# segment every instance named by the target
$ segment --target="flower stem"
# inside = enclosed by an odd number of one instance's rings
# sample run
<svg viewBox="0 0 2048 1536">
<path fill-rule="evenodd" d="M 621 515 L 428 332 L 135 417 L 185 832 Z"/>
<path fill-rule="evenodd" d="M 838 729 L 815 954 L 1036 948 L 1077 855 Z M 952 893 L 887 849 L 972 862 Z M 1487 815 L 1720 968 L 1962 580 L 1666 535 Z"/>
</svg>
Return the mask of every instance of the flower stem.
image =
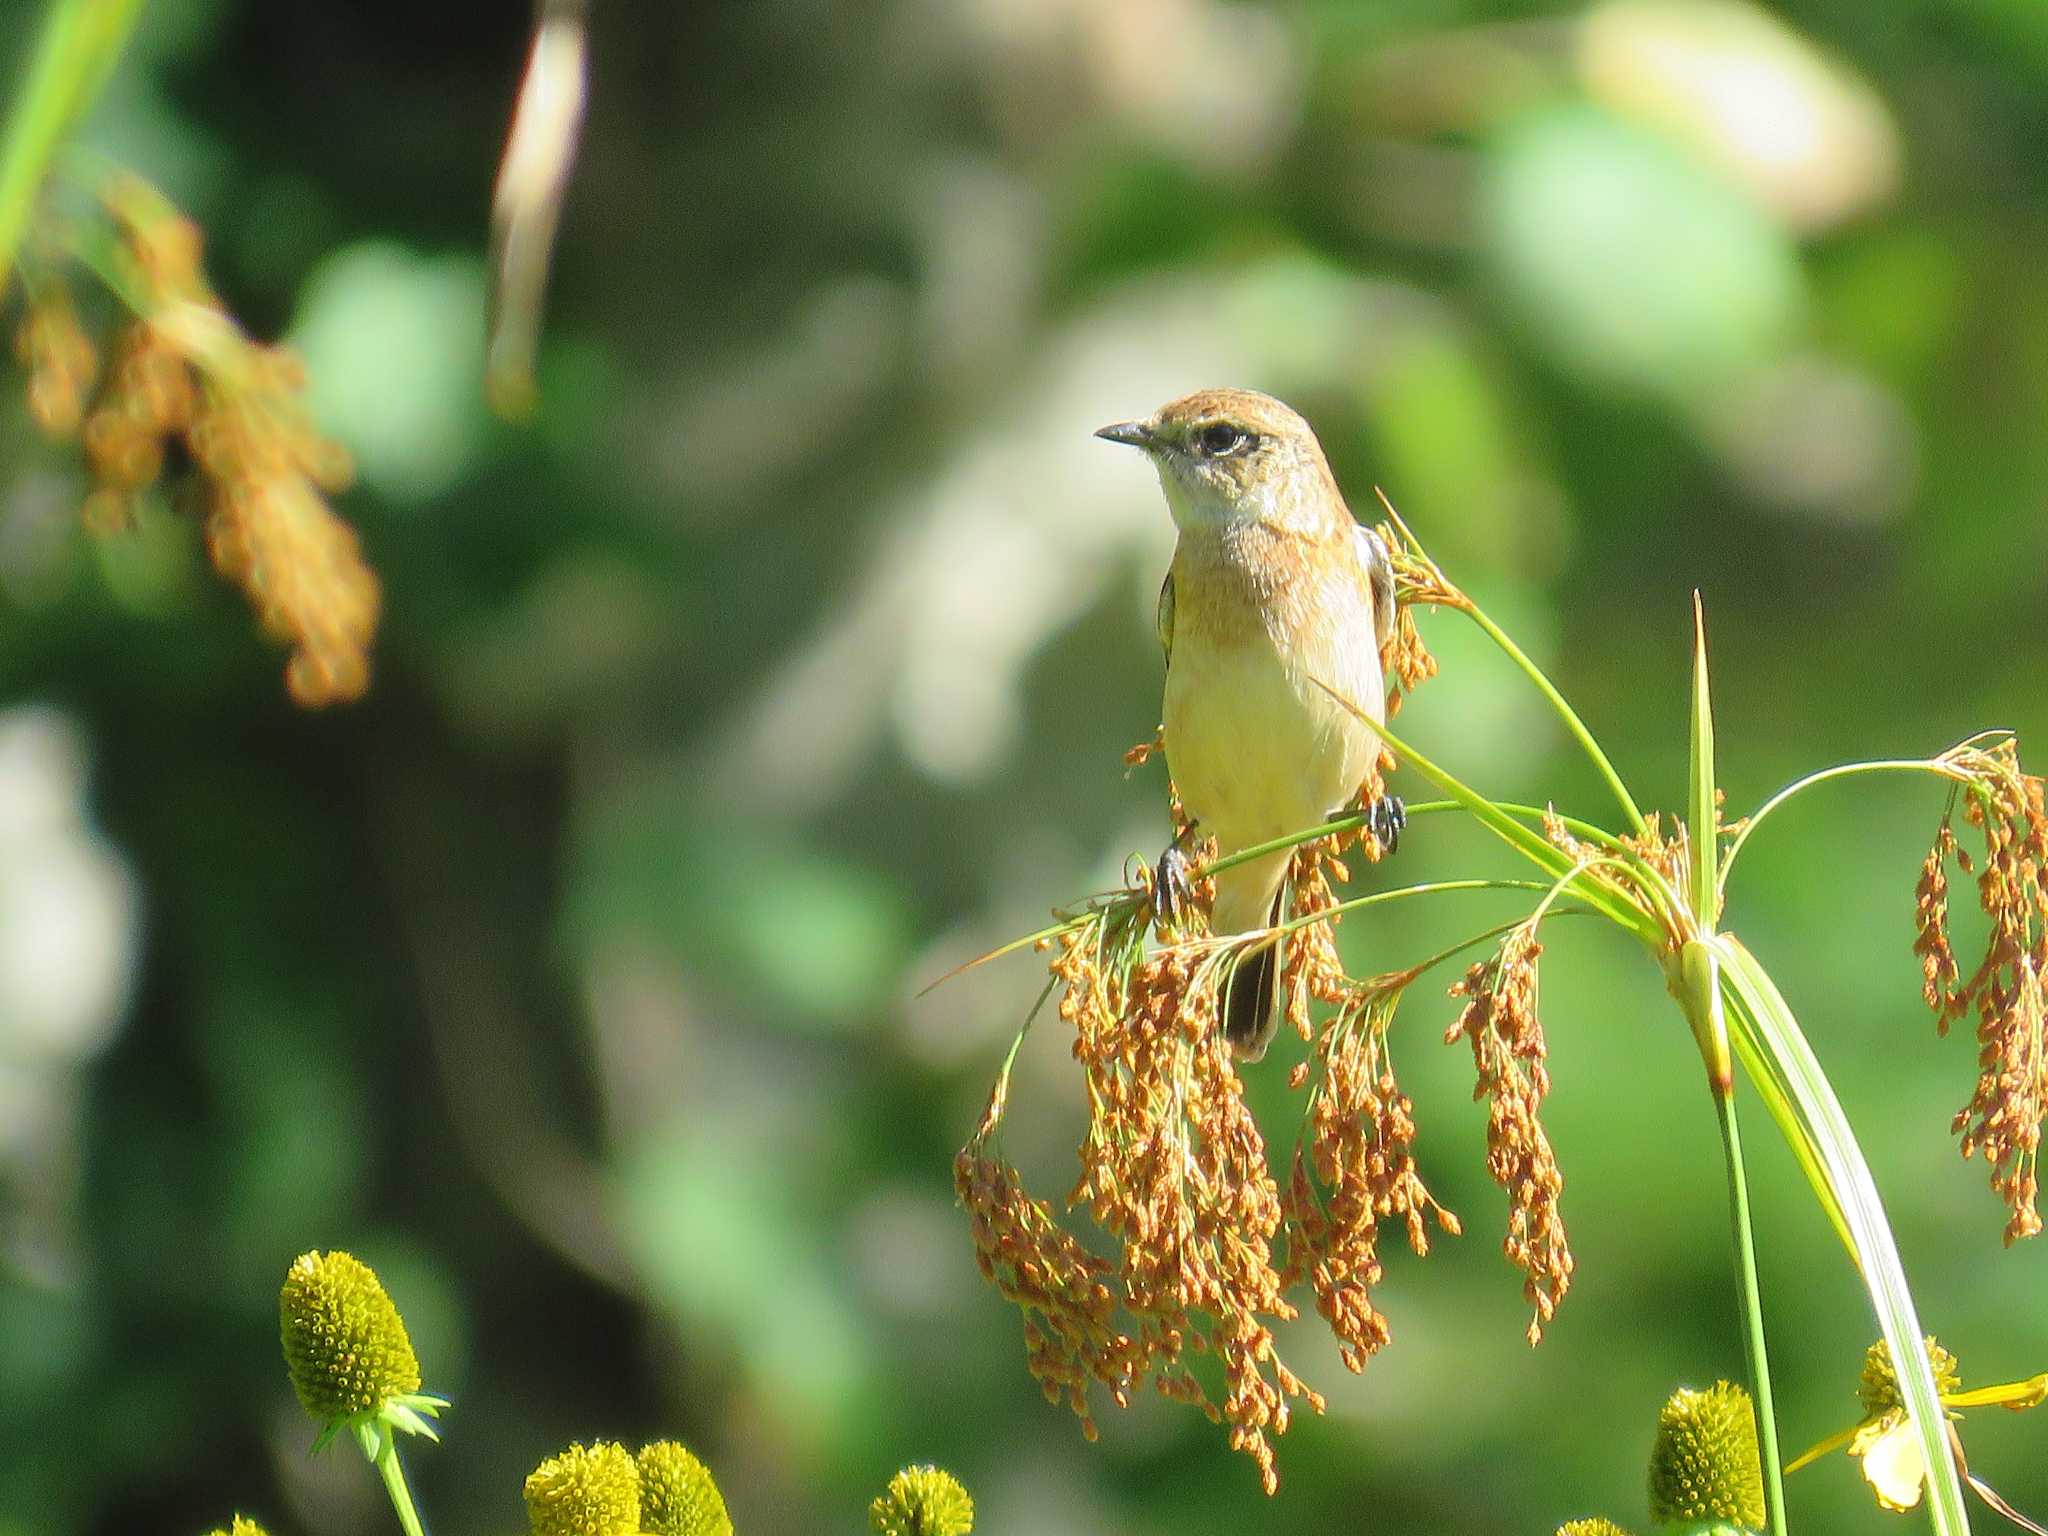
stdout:
<svg viewBox="0 0 2048 1536">
<path fill-rule="evenodd" d="M 1782 1472 L 1746 1182 L 1733 1092 L 1716 1090 L 1713 1094 L 1722 1137 L 1728 1180 L 1730 1210 L 1750 1385 L 1756 1413 L 1767 1527 L 1772 1536 L 1786 1536 Z"/>
<path fill-rule="evenodd" d="M 1431 882 L 1377 892 L 1339 902 L 1325 909 L 1292 918 L 1275 925 L 1272 931 L 1283 934 L 1314 923 L 1328 920 L 1336 915 L 1391 901 L 1419 895 L 1458 891 L 1499 890 L 1537 892 L 1552 892 L 1555 888 L 1552 882 L 1501 878 L 1488 878 Z"/>
<path fill-rule="evenodd" d="M 1739 852 L 1756 828 L 1783 803 L 1804 790 L 1830 780 L 1863 774 L 1889 772 L 1917 772 L 1928 773 L 1962 783 L 1971 783 L 1969 776 L 1940 759 L 1880 760 L 1839 765 L 1804 776 L 1773 795 L 1742 824 L 1722 858 L 1718 881 L 1725 892 L 1729 872 Z"/>
<path fill-rule="evenodd" d="M 385 1427 L 375 1462 L 395 1509 L 406 1536 L 425 1536 L 424 1528 L 414 1504 L 399 1460 L 395 1434 Z"/>
</svg>

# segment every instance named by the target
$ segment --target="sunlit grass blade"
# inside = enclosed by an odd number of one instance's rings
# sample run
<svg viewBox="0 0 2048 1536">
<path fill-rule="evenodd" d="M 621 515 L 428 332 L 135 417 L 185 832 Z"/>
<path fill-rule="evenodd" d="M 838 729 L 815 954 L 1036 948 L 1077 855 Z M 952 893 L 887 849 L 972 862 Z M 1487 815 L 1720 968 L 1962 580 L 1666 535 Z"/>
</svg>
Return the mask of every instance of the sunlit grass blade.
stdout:
<svg viewBox="0 0 2048 1536">
<path fill-rule="evenodd" d="M 1791 1086 L 1776 1057 L 1767 1051 L 1761 1029 L 1753 1018 L 1744 997 L 1724 986 L 1731 1044 L 1750 1081 L 1786 1141 L 1845 1251 L 1856 1262 L 1857 1245 L 1815 1149 L 1804 1133 L 1793 1100 Z"/>
<path fill-rule="evenodd" d="M 1369 723 L 1395 755 L 1461 804 L 1474 818 L 1555 879 L 1569 874 L 1574 860 L 1543 837 L 1413 748 L 1382 723 L 1374 721 L 1339 691 L 1315 680 L 1332 699 Z M 1650 913 L 1590 880 L 1578 880 L 1570 893 L 1653 945 L 1661 942 L 1661 931 Z"/>
<path fill-rule="evenodd" d="M 0 292 L 5 290 L 7 277 L 28 226 L 37 195 L 61 141 L 104 84 L 134 24 L 141 0 L 54 0 L 45 15 L 42 31 L 29 57 L 26 76 L 12 94 L 14 103 L 0 139 Z"/>
<path fill-rule="evenodd" d="M 1782 1090 L 1787 1114 L 1777 1121 L 1791 1143 L 1804 1166 L 1830 1190 L 1883 1335 L 1896 1365 L 1901 1395 L 1911 1418 L 1927 1467 L 1928 1510 L 1936 1533 L 1955 1536 L 1968 1530 L 1959 1477 L 1949 1452 L 1946 1425 L 1921 1340 L 1923 1333 L 1882 1203 L 1848 1120 L 1787 1003 L 1754 957 L 1731 935 L 1712 939 L 1735 1011 L 1755 1029 L 1754 1048 Z"/>
<path fill-rule="evenodd" d="M 1695 644 L 1691 718 L 1688 817 L 1692 909 L 1702 934 L 1712 933 L 1717 921 L 1717 795 L 1714 738 L 1703 609 L 1699 593 L 1694 592 Z"/>
</svg>

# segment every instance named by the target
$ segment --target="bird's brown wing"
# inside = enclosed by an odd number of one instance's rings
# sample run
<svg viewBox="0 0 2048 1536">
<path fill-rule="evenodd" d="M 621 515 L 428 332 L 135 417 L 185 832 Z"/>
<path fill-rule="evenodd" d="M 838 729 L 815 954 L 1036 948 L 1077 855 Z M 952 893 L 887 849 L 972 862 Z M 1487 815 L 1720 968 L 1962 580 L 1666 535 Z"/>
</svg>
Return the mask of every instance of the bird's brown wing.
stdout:
<svg viewBox="0 0 2048 1536">
<path fill-rule="evenodd" d="M 1394 572 L 1387 547 L 1377 531 L 1359 523 L 1355 528 L 1359 556 L 1371 585 L 1376 639 L 1383 648 L 1393 635 L 1396 616 Z"/>
<path fill-rule="evenodd" d="M 1174 614 L 1174 583 L 1170 567 L 1161 585 L 1156 616 L 1157 633 L 1166 660 L 1170 665 L 1171 657 Z"/>
</svg>

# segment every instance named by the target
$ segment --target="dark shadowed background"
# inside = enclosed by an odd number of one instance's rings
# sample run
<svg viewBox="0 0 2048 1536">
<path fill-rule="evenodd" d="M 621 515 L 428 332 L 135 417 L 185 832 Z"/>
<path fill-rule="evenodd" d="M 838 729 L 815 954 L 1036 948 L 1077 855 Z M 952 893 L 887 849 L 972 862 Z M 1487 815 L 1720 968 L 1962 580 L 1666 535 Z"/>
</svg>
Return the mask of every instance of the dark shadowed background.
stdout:
<svg viewBox="0 0 2048 1536">
<path fill-rule="evenodd" d="M 596 4 L 587 140 L 563 226 L 532 427 L 495 422 L 479 397 L 489 186 L 527 42 L 523 6 L 157 0 L 83 137 L 153 177 L 205 227 L 214 282 L 249 327 L 304 354 L 321 423 L 355 453 L 359 483 L 341 500 L 387 590 L 376 686 L 362 705 L 310 716 L 168 502 L 111 543 L 77 530 L 77 461 L 0 415 L 0 1533 L 195 1533 L 242 1509 L 281 1535 L 389 1529 L 376 1481 L 351 1453 L 318 1459 L 279 1366 L 274 1293 L 294 1253 L 342 1245 L 379 1268 L 451 1413 L 445 1445 L 408 1453 L 437 1536 L 516 1532 L 522 1474 L 569 1438 L 680 1436 L 707 1458 L 744 1533 L 846 1529 L 894 1467 L 932 1458 L 966 1480 L 988 1533 L 1539 1532 L 1591 1510 L 1639 1524 L 1649 1430 L 1670 1388 L 1740 1371 L 1716 1134 L 1692 1045 L 1638 952 L 1590 924 L 1548 933 L 1542 997 L 1578 1282 L 1540 1350 L 1529 1350 L 1464 1051 L 1438 1043 L 1456 1005 L 1418 988 L 1394 1030 L 1426 1175 L 1468 1234 L 1389 1265 L 1394 1345 L 1354 1380 L 1315 1326 L 1288 1331 L 1290 1358 L 1331 1400 L 1281 1441 L 1279 1499 L 1188 1409 L 1144 1399 L 1088 1444 L 1025 1374 L 1018 1317 L 976 1275 L 950 1165 L 1041 978 L 1028 956 L 913 994 L 1164 840 L 1163 778 L 1119 760 L 1158 720 L 1151 605 L 1172 532 L 1148 470 L 1088 432 L 1205 384 L 1268 388 L 1311 416 L 1358 510 L 1381 484 L 1440 560 L 1554 672 L 1646 803 L 1683 806 L 1689 592 L 1705 594 L 1730 814 L 1830 760 L 1929 753 L 1984 725 L 2015 726 L 2048 756 L 2048 14 L 2033 0 L 1739 6 L 1044 0 Z M 1928 1323 L 1978 1382 L 2048 1370 L 2048 1250 L 2001 1251 L 2002 1209 L 1946 1132 L 1973 1079 L 1972 1042 L 1934 1039 L 1910 949 L 1915 871 L 1942 808 L 1931 784 L 1822 791 L 1745 852 L 1727 918 L 1781 981 L 1862 1132 Z M 1869 1322 L 1856 1280 L 1766 1118 L 1748 1118 L 1787 1448 L 1848 1424 Z M 1539 702 L 1459 619 L 1424 618 L 1445 670 L 1400 718 L 1419 743 L 1487 791 L 1608 818 L 1602 788 Z M 1055 1019 L 1024 1047 L 1004 1145 L 1044 1194 L 1071 1182 L 1080 1088 Z M 2048 1513 L 2048 1419 L 1978 1414 L 1964 1427 L 1974 1466 L 2021 1506 Z M 1513 911 L 1472 902 L 1347 923 L 1354 964 L 1374 970 Z M 1480 832 L 1432 817 L 1370 884 L 1508 868 Z M 1847 1459 L 1792 1479 L 1805 1529 L 1883 1530 Z M 1296 1115 L 1276 1059 L 1251 1091 L 1278 1136 Z M 36 8 L 7 0 L 0 35 L 15 80 Z"/>
</svg>

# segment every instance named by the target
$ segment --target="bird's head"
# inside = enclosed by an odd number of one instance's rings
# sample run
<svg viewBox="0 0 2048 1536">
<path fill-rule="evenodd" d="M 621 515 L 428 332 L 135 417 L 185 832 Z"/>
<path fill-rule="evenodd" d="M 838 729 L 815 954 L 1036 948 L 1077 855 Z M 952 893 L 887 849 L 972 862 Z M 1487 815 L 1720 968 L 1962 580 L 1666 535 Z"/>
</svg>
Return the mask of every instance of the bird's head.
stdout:
<svg viewBox="0 0 2048 1536">
<path fill-rule="evenodd" d="M 1305 527 L 1344 509 L 1314 432 L 1300 415 L 1274 397 L 1243 389 L 1211 389 L 1175 399 L 1147 418 L 1099 428 L 1096 436 L 1142 449 L 1157 467 L 1170 510 L 1180 530 L 1189 533 L 1260 522 Z"/>
</svg>

